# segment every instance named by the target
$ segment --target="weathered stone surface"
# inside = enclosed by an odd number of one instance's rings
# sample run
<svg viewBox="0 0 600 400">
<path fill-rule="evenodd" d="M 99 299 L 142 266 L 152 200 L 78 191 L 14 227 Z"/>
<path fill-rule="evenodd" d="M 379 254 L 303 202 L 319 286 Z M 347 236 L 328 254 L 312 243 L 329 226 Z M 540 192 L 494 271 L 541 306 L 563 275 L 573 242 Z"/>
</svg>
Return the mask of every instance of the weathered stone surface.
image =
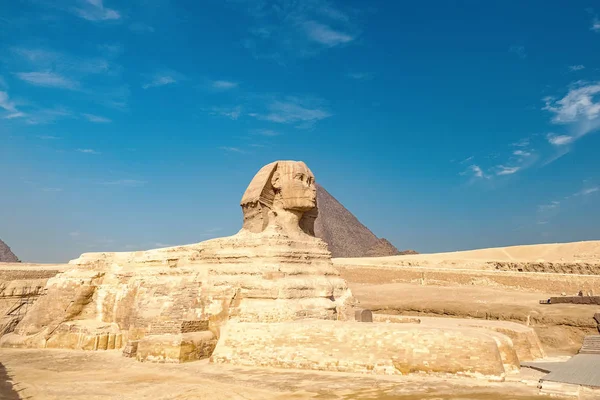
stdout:
<svg viewBox="0 0 600 400">
<path fill-rule="evenodd" d="M 147 336 L 139 341 L 136 353 L 136 360 L 143 362 L 174 363 L 178 363 L 203 359 L 210 357 L 217 343 L 217 337 L 211 332 L 201 332 L 185 333 L 174 335 L 169 334 L 165 335 L 153 335 Z"/>
<path fill-rule="evenodd" d="M 353 372 L 372 374 L 446 373 L 502 379 L 507 372 L 513 372 L 519 369 L 519 363 L 509 338 L 501 334 L 475 329 L 445 329 L 423 328 L 418 325 L 377 323 L 367 324 L 353 322 L 337 323 L 333 321 L 306 320 L 299 322 L 286 322 L 270 324 L 244 323 L 230 323 L 223 330 L 221 338 L 211 358 L 212 362 L 233 364 L 245 366 L 261 366 L 330 371 Z"/>
</svg>

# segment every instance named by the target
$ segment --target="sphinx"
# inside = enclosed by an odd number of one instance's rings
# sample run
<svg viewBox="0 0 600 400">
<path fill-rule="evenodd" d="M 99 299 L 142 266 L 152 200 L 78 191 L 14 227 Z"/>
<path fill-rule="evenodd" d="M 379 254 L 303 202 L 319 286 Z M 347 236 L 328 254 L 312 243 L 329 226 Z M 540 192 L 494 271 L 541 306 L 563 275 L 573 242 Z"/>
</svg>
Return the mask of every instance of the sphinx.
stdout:
<svg viewBox="0 0 600 400">
<path fill-rule="evenodd" d="M 314 175 L 302 161 L 276 161 L 265 166 L 255 175 L 242 198 L 243 226 L 237 234 L 189 245 L 133 252 L 101 253 L 87 253 L 69 262 L 70 269 L 48 281 L 45 292 L 11 333 L 0 338 L 0 346 L 13 347 L 64 348 L 91 350 L 114 349 L 137 345 L 136 357 L 141 361 L 178 362 L 209 357 L 220 335 L 221 327 L 230 320 L 264 323 L 299 320 L 307 318 L 333 320 L 345 319 L 354 300 L 345 282 L 334 268 L 326 244 L 314 236 L 314 221 L 318 213 Z"/>
</svg>

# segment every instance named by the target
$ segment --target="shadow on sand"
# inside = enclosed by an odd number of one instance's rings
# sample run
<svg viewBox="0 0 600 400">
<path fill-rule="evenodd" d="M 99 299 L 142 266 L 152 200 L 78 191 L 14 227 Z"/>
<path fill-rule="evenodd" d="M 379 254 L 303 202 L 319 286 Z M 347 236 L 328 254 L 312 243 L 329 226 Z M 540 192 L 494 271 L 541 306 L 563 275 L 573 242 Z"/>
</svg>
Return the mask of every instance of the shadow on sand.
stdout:
<svg viewBox="0 0 600 400">
<path fill-rule="evenodd" d="M 20 400 L 22 399 L 19 394 L 14 388 L 13 383 L 4 366 L 1 362 L 0 364 L 0 399 L 5 400 Z"/>
</svg>

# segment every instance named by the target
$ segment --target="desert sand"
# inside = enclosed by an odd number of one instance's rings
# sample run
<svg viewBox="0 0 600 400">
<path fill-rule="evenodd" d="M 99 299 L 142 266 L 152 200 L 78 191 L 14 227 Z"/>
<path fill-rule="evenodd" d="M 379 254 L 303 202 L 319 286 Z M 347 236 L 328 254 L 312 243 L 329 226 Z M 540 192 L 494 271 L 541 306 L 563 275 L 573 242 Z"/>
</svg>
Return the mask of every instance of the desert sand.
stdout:
<svg viewBox="0 0 600 400">
<path fill-rule="evenodd" d="M 408 265 L 412 262 L 416 265 L 445 266 L 457 266 L 464 267 L 492 261 L 534 262 L 563 263 L 569 262 L 600 263 L 600 241 L 581 241 L 581 242 L 547 244 L 526 245 L 503 247 L 451 252 L 426 254 L 393 256 L 387 257 L 359 258 L 348 259 L 342 258 L 336 259 L 338 263 L 350 262 L 357 265 Z"/>
</svg>

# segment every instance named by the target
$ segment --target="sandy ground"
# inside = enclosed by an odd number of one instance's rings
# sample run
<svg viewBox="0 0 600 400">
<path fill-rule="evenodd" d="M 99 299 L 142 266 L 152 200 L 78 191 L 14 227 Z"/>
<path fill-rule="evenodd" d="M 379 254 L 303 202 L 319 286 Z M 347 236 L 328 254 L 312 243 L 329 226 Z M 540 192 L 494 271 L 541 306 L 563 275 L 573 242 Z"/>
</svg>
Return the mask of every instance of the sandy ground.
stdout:
<svg viewBox="0 0 600 400">
<path fill-rule="evenodd" d="M 519 376 L 511 376 L 507 382 L 499 383 L 465 378 L 408 376 L 392 377 L 261 368 L 244 368 L 210 364 L 206 361 L 174 365 L 140 363 L 132 359 L 123 358 L 118 351 L 88 352 L 61 350 L 22 350 L 0 349 L 0 399 L 16 400 L 21 399 L 84 399 L 88 400 L 111 399 L 153 399 L 157 400 L 220 399 L 366 399 L 435 400 L 449 399 L 492 400 L 506 399 L 525 400 L 538 399 L 536 384 L 542 373 L 524 368 Z M 11 381 L 3 384 L 2 373 Z"/>
<path fill-rule="evenodd" d="M 359 258 L 341 258 L 335 259 L 335 263 L 342 264 L 347 263 L 357 265 L 388 265 L 414 263 L 414 265 L 424 265 L 435 266 L 460 264 L 464 267 L 477 262 L 494 261 L 537 262 L 577 262 L 600 263 L 600 241 L 584 241 L 581 242 L 515 246 L 431 254 L 408 255 L 387 257 Z"/>
</svg>

